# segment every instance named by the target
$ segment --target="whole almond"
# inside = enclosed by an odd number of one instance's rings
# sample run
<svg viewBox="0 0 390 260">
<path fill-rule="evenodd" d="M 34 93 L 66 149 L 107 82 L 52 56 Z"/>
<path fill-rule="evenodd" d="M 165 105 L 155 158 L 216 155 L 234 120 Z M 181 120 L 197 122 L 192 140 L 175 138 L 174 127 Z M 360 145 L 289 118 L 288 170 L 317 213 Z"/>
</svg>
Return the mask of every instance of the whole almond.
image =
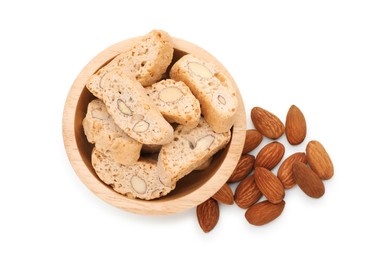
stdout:
<svg viewBox="0 0 390 260">
<path fill-rule="evenodd" d="M 240 181 L 246 177 L 253 169 L 255 158 L 253 155 L 245 154 L 246 155 L 242 155 L 235 169 L 230 177 L 227 182 L 230 183 L 232 183 Z"/>
<path fill-rule="evenodd" d="M 307 163 L 307 160 L 304 152 L 298 152 L 291 155 L 283 161 L 278 170 L 277 176 L 282 183 L 285 189 L 289 189 L 293 187 L 296 183 L 292 172 L 292 166 L 294 162 L 300 162 Z"/>
<path fill-rule="evenodd" d="M 262 167 L 271 170 L 281 161 L 284 155 L 285 151 L 285 147 L 280 143 L 275 141 L 275 142 L 270 143 L 265 146 L 261 149 L 256 157 L 255 163 L 255 167 Z"/>
<path fill-rule="evenodd" d="M 251 129 L 246 131 L 246 136 L 244 146 L 242 153 L 242 154 L 246 154 L 257 148 L 260 143 L 262 142 L 263 138 L 263 137 L 260 132 L 255 129 Z"/>
<path fill-rule="evenodd" d="M 235 202 L 234 201 L 233 193 L 229 185 L 225 183 L 219 191 L 212 196 L 212 198 L 221 203 L 231 205 Z"/>
<path fill-rule="evenodd" d="M 211 198 L 210 198 L 198 206 L 197 207 L 197 216 L 199 224 L 203 231 L 206 233 L 212 230 L 216 225 L 219 219 L 219 207 L 217 201 Z"/>
<path fill-rule="evenodd" d="M 317 174 L 310 169 L 305 163 L 299 162 L 295 162 L 293 165 L 293 172 L 295 180 L 297 184 L 305 194 L 313 198 L 320 198 L 325 193 L 325 189 L 324 185 L 322 181 Z"/>
<path fill-rule="evenodd" d="M 280 216 L 285 206 L 285 202 L 283 201 L 277 204 L 270 203 L 269 201 L 263 201 L 261 202 L 256 204 L 252 206 L 246 211 L 245 216 L 247 220 L 250 224 L 258 226 L 266 224 L 272 221 L 278 217 L 279 216 Z"/>
<path fill-rule="evenodd" d="M 333 164 L 327 152 L 321 143 L 318 141 L 313 140 L 308 143 L 306 148 L 306 152 L 307 160 L 312 170 L 322 179 L 328 180 L 329 179 L 334 175 L 334 169 Z"/>
<path fill-rule="evenodd" d="M 261 192 L 271 203 L 276 204 L 280 203 L 284 198 L 285 194 L 283 185 L 280 181 L 272 172 L 265 168 L 261 167 L 256 167 L 255 170 L 254 175 L 255 181 L 258 187 Z"/>
<path fill-rule="evenodd" d="M 255 182 L 254 176 L 252 175 L 240 182 L 235 191 L 234 198 L 236 204 L 241 208 L 245 209 L 256 203 L 262 196 L 262 194 L 258 188 Z"/>
<path fill-rule="evenodd" d="M 271 139 L 276 139 L 280 137 L 284 132 L 284 125 L 280 119 L 276 116 L 268 111 L 263 109 L 259 107 L 254 107 L 251 111 L 251 118 L 254 125 L 257 130 L 263 135 Z"/>
<path fill-rule="evenodd" d="M 285 131 L 287 139 L 290 144 L 295 145 L 299 144 L 303 142 L 306 136 L 306 121 L 304 116 L 300 109 L 294 105 L 292 105 L 289 110 L 287 114 L 286 119 Z"/>
</svg>

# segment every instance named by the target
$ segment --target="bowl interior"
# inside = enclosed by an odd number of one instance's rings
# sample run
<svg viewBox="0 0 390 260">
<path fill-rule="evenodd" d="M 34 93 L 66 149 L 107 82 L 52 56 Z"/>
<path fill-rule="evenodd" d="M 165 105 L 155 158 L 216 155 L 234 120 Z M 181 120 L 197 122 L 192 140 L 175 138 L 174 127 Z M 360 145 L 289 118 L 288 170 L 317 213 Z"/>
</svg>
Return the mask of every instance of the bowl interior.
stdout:
<svg viewBox="0 0 390 260">
<path fill-rule="evenodd" d="M 211 164 L 207 169 L 200 171 L 196 171 L 182 178 L 177 184 L 175 189 L 166 196 L 150 201 L 145 201 L 145 203 L 152 203 L 157 200 L 162 201 L 171 200 L 186 195 L 195 191 L 210 179 L 216 173 L 229 151 L 230 141 L 226 148 L 220 151 L 214 156 Z M 88 142 L 83 130 L 82 121 L 86 114 L 89 102 L 96 98 L 92 94 L 86 87 L 84 87 L 77 103 L 75 115 L 74 128 L 77 147 L 81 157 L 86 166 L 89 170 L 92 176 L 104 185 L 111 189 L 111 187 L 107 185 L 99 179 L 94 170 L 91 163 L 91 153 L 94 146 Z M 174 49 L 174 54 L 172 62 L 167 71 L 168 76 L 172 65 L 183 56 L 187 54 L 186 52 L 176 49 Z M 118 193 L 118 195 L 130 200 L 135 200 L 125 196 Z M 102 67 L 110 61 L 110 60 L 100 66 Z"/>
</svg>

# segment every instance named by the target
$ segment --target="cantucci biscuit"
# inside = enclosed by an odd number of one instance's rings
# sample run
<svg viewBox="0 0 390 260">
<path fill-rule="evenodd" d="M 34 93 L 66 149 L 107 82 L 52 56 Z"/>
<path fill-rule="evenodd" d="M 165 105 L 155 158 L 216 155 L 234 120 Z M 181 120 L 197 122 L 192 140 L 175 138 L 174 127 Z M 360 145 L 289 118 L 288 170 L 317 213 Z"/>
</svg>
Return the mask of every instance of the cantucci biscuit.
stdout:
<svg viewBox="0 0 390 260">
<path fill-rule="evenodd" d="M 170 79 L 166 79 L 158 82 L 149 87 L 146 87 L 145 89 L 148 95 L 153 101 L 160 111 L 166 120 L 171 123 L 175 122 L 179 124 L 184 125 L 190 128 L 196 127 L 199 121 L 200 117 L 200 106 L 199 102 L 191 92 L 189 88 L 183 82 Z"/>
<path fill-rule="evenodd" d="M 125 165 L 130 165 L 134 163 L 139 159 L 142 146 L 142 144 L 131 138 L 116 125 L 111 117 L 108 113 L 104 104 L 101 100 L 95 99 L 89 103 L 86 116 L 83 120 L 83 128 L 88 141 L 93 144 L 95 144 L 96 149 L 110 157 L 114 160 Z"/>
<path fill-rule="evenodd" d="M 117 192 L 132 198 L 138 198 L 148 200 L 158 198 L 167 194 L 175 187 L 174 185 L 168 187 L 162 184 L 158 177 L 157 172 L 156 161 L 143 159 L 130 166 L 125 166 L 117 162 L 95 149 L 92 152 L 92 165 L 96 173 L 101 180 L 112 187 Z"/>
<path fill-rule="evenodd" d="M 97 97 L 101 99 L 103 98 L 103 89 L 101 82 L 102 77 L 108 72 L 117 67 L 119 67 L 131 75 L 144 86 L 148 86 L 156 82 L 161 79 L 162 75 L 164 75 L 169 64 L 171 63 L 173 55 L 173 44 L 170 37 L 166 32 L 159 30 L 152 30 L 150 33 L 135 41 L 133 45 L 126 51 L 120 54 L 90 77 L 86 85 L 87 88 Z"/>
<path fill-rule="evenodd" d="M 215 133 L 203 118 L 201 118 L 197 127 L 191 129 L 185 126 L 179 125 L 175 130 L 173 142 L 162 146 L 158 159 L 158 172 L 161 182 L 168 186 L 175 184 L 180 179 L 194 170 L 204 163 L 218 151 L 226 146 L 230 139 L 231 134 L 230 131 L 223 133 Z"/>
<path fill-rule="evenodd" d="M 104 87 L 103 100 L 107 108 L 108 113 L 111 115 L 115 123 L 127 134 L 134 139 L 144 144 L 165 144 L 170 142 L 173 138 L 173 128 L 163 117 L 157 108 L 147 95 L 141 84 L 119 68 L 118 68 L 106 73 L 102 80 L 101 85 Z"/>
<path fill-rule="evenodd" d="M 179 59 L 173 66 L 170 71 L 170 77 L 175 80 L 184 82 L 199 101 L 201 105 L 202 115 L 215 132 L 219 133 L 228 132 L 234 123 L 238 106 L 238 102 L 235 89 L 230 79 L 214 65 L 189 54 Z"/>
</svg>

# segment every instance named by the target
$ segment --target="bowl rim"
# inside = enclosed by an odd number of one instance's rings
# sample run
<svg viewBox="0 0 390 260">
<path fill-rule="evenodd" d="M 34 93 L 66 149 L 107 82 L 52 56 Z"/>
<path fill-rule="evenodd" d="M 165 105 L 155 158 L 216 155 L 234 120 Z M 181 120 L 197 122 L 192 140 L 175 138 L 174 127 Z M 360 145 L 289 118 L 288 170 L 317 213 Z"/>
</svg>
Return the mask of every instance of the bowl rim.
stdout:
<svg viewBox="0 0 390 260">
<path fill-rule="evenodd" d="M 174 49 L 193 54 L 217 65 L 230 79 L 235 87 L 239 105 L 233 129 L 228 153 L 216 173 L 206 182 L 197 189 L 183 196 L 163 201 L 157 199 L 148 201 L 137 199 L 130 199 L 118 193 L 104 185 L 98 180 L 93 175 L 85 164 L 78 149 L 76 138 L 76 133 L 74 125 L 77 105 L 81 94 L 89 77 L 110 60 L 127 49 L 130 44 L 140 37 L 135 37 L 117 43 L 105 49 L 91 60 L 81 71 L 75 80 L 68 93 L 63 112 L 62 128 L 63 140 L 66 152 L 69 160 L 75 172 L 84 184 L 96 195 L 108 203 L 118 208 L 134 213 L 146 215 L 161 215 L 177 213 L 193 208 L 206 200 L 216 193 L 226 182 L 234 170 L 241 155 L 245 140 L 246 130 L 246 116 L 243 101 L 239 90 L 233 78 L 223 65 L 211 54 L 194 44 L 178 38 L 172 37 Z"/>
</svg>

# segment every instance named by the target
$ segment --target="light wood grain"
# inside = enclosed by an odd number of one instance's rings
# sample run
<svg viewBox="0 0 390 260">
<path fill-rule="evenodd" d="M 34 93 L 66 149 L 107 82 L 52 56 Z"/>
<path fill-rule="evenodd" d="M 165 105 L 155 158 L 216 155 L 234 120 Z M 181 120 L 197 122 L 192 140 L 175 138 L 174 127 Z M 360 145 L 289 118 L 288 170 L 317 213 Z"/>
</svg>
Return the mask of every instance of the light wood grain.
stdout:
<svg viewBox="0 0 390 260">
<path fill-rule="evenodd" d="M 208 52 L 193 44 L 177 38 L 173 38 L 175 51 L 172 64 L 185 54 L 190 53 L 216 64 L 229 76 L 237 90 L 239 105 L 237 116 L 232 132 L 232 138 L 230 144 L 223 150 L 216 154 L 210 167 L 206 170 L 190 174 L 178 182 L 176 189 L 165 197 L 150 201 L 129 198 L 117 193 L 113 189 L 102 182 L 96 175 L 91 164 L 91 151 L 93 146 L 87 142 L 81 123 L 86 113 L 88 103 L 95 97 L 84 87 L 90 76 L 120 53 L 126 50 L 131 43 L 138 38 L 132 38 L 113 45 L 99 54 L 85 66 L 74 82 L 68 94 L 63 113 L 63 140 L 69 160 L 74 170 L 84 184 L 95 194 L 108 203 L 119 208 L 135 213 L 149 215 L 156 215 L 171 214 L 183 211 L 196 206 L 210 197 L 220 189 L 230 176 L 240 158 L 245 139 L 246 127 L 246 116 L 243 101 L 236 84 L 231 76 L 221 63 Z"/>
</svg>

